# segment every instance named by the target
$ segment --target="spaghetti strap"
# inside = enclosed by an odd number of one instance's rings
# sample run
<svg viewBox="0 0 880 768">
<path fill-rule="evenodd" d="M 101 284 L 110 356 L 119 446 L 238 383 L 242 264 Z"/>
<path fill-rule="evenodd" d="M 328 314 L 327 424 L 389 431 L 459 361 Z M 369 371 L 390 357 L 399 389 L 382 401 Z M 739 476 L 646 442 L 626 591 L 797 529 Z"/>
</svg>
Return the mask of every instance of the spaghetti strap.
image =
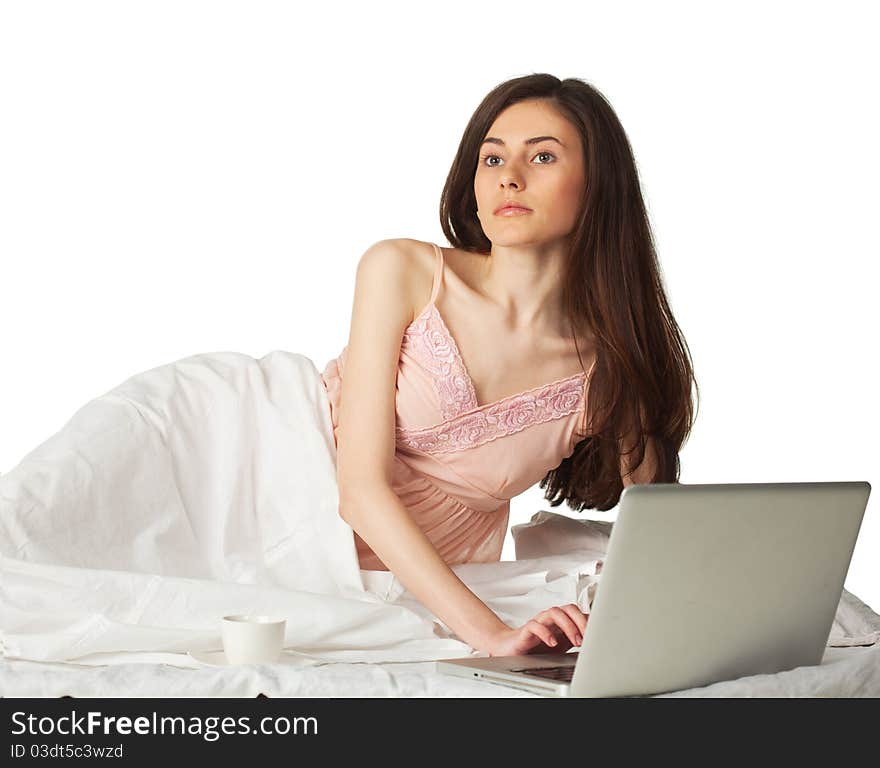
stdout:
<svg viewBox="0 0 880 768">
<path fill-rule="evenodd" d="M 438 296 L 440 287 L 442 282 L 444 262 L 442 251 L 436 244 L 432 243 L 436 253 L 437 258 L 433 280 L 432 291 L 429 304 L 433 304 Z"/>
</svg>

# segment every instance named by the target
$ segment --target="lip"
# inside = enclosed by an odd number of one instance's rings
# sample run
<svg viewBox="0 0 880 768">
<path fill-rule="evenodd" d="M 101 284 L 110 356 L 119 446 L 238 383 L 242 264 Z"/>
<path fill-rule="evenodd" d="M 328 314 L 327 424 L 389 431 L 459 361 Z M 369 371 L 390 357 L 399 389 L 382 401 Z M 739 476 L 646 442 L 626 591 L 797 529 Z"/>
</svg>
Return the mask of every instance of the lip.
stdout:
<svg viewBox="0 0 880 768">
<path fill-rule="evenodd" d="M 531 212 L 531 209 L 516 203 L 508 202 L 495 209 L 494 213 L 498 215 L 506 213 L 518 212 L 522 213 Z"/>
</svg>

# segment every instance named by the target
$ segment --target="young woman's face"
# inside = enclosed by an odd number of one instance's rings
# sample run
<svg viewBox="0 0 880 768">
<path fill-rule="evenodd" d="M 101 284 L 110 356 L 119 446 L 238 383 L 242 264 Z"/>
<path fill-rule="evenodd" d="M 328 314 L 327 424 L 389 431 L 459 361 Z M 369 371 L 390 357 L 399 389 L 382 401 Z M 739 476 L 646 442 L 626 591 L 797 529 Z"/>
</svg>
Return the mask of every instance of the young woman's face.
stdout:
<svg viewBox="0 0 880 768">
<path fill-rule="evenodd" d="M 509 246 L 544 243 L 566 237 L 573 230 L 581 206 L 585 183 L 583 152 L 579 132 L 545 100 L 529 100 L 511 105 L 499 114 L 489 130 L 481 147 L 474 182 L 479 221 L 486 236 L 493 244 Z M 531 209 L 524 213 L 495 211 L 508 200 Z M 553 137 L 534 142 L 536 137 Z"/>
</svg>

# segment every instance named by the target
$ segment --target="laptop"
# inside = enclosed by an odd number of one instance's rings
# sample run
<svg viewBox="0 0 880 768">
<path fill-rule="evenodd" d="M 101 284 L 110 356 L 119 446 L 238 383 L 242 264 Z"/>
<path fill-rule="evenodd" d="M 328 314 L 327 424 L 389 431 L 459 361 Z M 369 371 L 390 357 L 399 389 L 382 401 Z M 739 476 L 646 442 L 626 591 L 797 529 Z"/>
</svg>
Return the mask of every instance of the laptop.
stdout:
<svg viewBox="0 0 880 768">
<path fill-rule="evenodd" d="M 513 687 L 549 697 L 620 697 L 652 695 L 708 685 L 720 681 L 820 664 L 837 610 L 871 488 L 867 481 L 833 482 L 729 484 L 635 484 L 623 489 L 580 649 L 565 653 L 443 659 L 435 661 L 437 672 Z"/>
</svg>

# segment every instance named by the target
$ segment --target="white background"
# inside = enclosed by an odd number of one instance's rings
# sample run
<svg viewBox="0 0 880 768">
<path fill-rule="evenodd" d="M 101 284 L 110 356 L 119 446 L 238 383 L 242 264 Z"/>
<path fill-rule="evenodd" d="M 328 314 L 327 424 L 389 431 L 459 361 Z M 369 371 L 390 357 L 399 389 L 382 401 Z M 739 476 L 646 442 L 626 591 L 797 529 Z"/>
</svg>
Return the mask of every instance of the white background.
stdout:
<svg viewBox="0 0 880 768">
<path fill-rule="evenodd" d="M 26 453 L 60 429 L 78 408 L 138 372 L 198 353 L 229 350 L 260 357 L 276 348 L 306 354 L 320 368 L 347 343 L 356 263 L 366 248 L 381 238 L 409 237 L 446 244 L 437 218 L 440 193 L 466 122 L 484 95 L 502 80 L 539 71 L 587 80 L 609 98 L 633 144 L 672 309 L 690 347 L 702 396 L 695 431 L 681 453 L 683 483 L 866 480 L 874 486 L 845 587 L 880 611 L 880 522 L 876 398 L 878 135 L 876 27 L 865 3 L 594 3 L 568 2 L 324 4 L 245 2 L 9 2 L 0 6 L 0 329 L 0 472 L 8 472 Z M 511 525 L 548 506 L 537 486 L 513 501 Z M 515 556 L 510 536 L 503 559 Z"/>
</svg>

